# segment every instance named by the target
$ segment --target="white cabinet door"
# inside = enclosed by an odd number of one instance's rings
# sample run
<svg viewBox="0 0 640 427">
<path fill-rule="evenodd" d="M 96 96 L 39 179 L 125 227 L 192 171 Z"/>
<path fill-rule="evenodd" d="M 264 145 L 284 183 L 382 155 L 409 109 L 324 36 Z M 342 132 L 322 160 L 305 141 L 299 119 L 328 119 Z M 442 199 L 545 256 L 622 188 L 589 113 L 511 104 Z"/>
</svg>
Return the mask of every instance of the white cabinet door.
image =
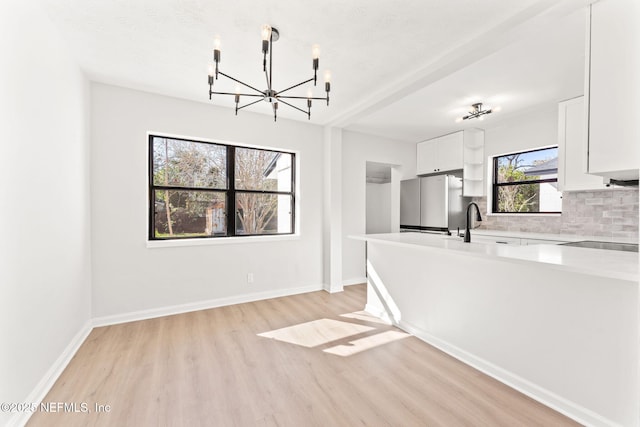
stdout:
<svg viewBox="0 0 640 427">
<path fill-rule="evenodd" d="M 457 132 L 455 133 L 438 138 L 438 167 L 439 171 L 448 171 L 462 169 L 463 167 L 463 146 L 464 132 Z"/>
<path fill-rule="evenodd" d="M 417 162 L 416 175 L 430 174 L 436 172 L 437 172 L 437 165 L 438 161 L 437 156 L 437 141 L 431 140 L 423 142 L 417 144 Z"/>
<path fill-rule="evenodd" d="M 606 187 L 601 176 L 587 174 L 587 142 L 585 132 L 585 121 L 586 113 L 583 96 L 559 103 L 558 116 L 558 143 L 559 151 L 558 178 L 559 190 L 564 191 L 573 191 L 605 189 Z"/>
<path fill-rule="evenodd" d="M 589 160 L 588 165 L 590 173 L 621 179 L 637 179 L 640 160 L 640 123 L 637 106 L 640 90 L 640 29 L 637 19 L 640 14 L 640 0 L 606 0 L 591 4 L 590 44 L 587 50 L 587 64 L 588 82 L 586 91 L 589 97 L 589 124 L 588 128 Z"/>
<path fill-rule="evenodd" d="M 456 132 L 456 133 L 421 142 L 417 144 L 417 165 L 416 170 L 417 175 L 431 174 L 463 169 L 463 132 Z"/>
</svg>

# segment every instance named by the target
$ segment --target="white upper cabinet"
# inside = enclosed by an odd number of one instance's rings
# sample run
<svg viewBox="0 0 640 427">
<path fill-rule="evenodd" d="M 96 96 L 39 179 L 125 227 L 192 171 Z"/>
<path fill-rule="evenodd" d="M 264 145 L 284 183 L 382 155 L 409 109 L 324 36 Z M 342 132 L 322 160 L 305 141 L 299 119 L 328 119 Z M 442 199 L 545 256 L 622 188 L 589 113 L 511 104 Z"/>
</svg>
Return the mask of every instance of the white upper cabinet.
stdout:
<svg viewBox="0 0 640 427">
<path fill-rule="evenodd" d="M 463 134 L 461 131 L 451 134 L 425 141 L 417 144 L 417 175 L 421 175 L 432 174 L 462 169 L 463 167 Z"/>
<path fill-rule="evenodd" d="M 640 24 L 636 21 L 640 13 L 640 0 L 601 0 L 591 5 L 589 32 L 587 36 L 587 69 L 586 90 L 588 106 L 588 173 L 619 179 L 638 179 L 638 169 L 640 162 L 640 123 L 637 106 L 640 95 Z"/>
<path fill-rule="evenodd" d="M 480 129 L 468 129 L 422 142 L 417 144 L 417 175 L 423 175 L 436 174 L 459 170 L 463 170 L 463 196 L 484 196 L 484 178 L 485 174 L 484 163 L 484 131 Z"/>
<path fill-rule="evenodd" d="M 572 191 L 606 189 L 602 176 L 587 174 L 587 141 L 585 133 L 585 120 L 586 114 L 584 97 L 580 96 L 566 101 L 560 102 L 558 110 L 558 183 L 560 191 Z"/>
</svg>

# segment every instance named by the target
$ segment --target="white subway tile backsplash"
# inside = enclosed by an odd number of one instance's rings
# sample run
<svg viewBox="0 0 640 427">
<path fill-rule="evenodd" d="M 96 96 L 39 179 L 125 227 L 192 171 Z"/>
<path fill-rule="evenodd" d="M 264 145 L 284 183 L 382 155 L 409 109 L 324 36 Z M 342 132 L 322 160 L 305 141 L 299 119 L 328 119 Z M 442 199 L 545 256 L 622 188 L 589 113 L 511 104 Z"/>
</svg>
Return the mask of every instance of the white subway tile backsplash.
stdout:
<svg viewBox="0 0 640 427">
<path fill-rule="evenodd" d="M 637 188 L 615 188 L 606 190 L 571 192 L 564 192 L 562 212 L 561 216 L 520 216 L 516 215 L 490 216 L 483 218 L 480 228 L 507 231 L 538 232 L 542 233 L 591 235 L 604 237 L 627 238 L 638 238 L 638 207 L 639 193 Z M 473 198 L 480 206 L 482 212 L 487 212 L 487 198 Z"/>
</svg>

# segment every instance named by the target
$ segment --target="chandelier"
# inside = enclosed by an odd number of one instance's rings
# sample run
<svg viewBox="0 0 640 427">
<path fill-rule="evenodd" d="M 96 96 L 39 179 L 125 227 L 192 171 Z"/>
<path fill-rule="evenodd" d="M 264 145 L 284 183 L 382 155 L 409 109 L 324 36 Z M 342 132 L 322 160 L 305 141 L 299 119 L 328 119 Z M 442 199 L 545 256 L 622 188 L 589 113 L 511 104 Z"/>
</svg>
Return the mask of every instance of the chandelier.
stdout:
<svg viewBox="0 0 640 427">
<path fill-rule="evenodd" d="M 483 110 L 482 108 L 483 104 L 481 103 L 475 103 L 471 105 L 471 109 L 469 112 L 469 114 L 459 119 L 459 121 L 471 119 L 478 118 L 481 120 L 484 118 L 482 116 L 492 113 L 492 109 L 491 108 Z"/>
<path fill-rule="evenodd" d="M 214 40 L 213 62 L 209 67 L 208 80 L 210 101 L 213 94 L 234 96 L 235 102 L 235 115 L 242 109 L 263 101 L 270 103 L 273 111 L 274 121 L 277 121 L 277 114 L 279 103 L 284 104 L 305 114 L 310 120 L 312 100 L 323 100 L 329 105 L 330 82 L 331 76 L 329 70 L 324 73 L 326 97 L 313 97 L 310 88 L 306 96 L 288 96 L 283 94 L 288 91 L 311 82 L 316 86 L 320 51 L 317 45 L 312 46 L 312 55 L 313 59 L 312 66 L 314 74 L 312 78 L 301 82 L 279 91 L 275 90 L 272 85 L 273 49 L 273 43 L 279 39 L 279 31 L 274 27 L 263 25 L 262 32 L 263 71 L 265 74 L 267 86 L 266 90 L 261 90 L 226 74 L 219 70 L 219 65 L 221 57 L 220 40 L 217 36 Z M 241 88 L 237 85 L 235 93 L 227 92 L 218 92 L 213 90 L 214 82 L 219 74 L 249 89 L 250 93 L 241 93 Z M 297 100 L 306 100 L 306 110 L 291 104 Z M 251 100 L 240 106 L 240 101 L 245 97 Z"/>
</svg>

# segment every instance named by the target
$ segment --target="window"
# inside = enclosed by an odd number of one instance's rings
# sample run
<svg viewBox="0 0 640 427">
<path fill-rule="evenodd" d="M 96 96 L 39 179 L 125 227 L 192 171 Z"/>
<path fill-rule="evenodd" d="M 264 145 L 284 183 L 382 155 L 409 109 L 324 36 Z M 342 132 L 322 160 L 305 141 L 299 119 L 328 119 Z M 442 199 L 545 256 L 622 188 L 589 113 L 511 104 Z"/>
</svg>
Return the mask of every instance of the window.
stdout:
<svg viewBox="0 0 640 427">
<path fill-rule="evenodd" d="M 294 169 L 296 156 L 292 153 L 150 135 L 149 140 L 149 239 L 154 240 L 240 236 L 290 234 L 294 233 L 295 180 Z"/>
<path fill-rule="evenodd" d="M 561 194 L 557 188 L 557 177 L 558 147 L 553 147 L 497 156 L 493 158 L 493 175 L 492 212 L 516 214 L 523 213 L 561 213 Z"/>
</svg>

